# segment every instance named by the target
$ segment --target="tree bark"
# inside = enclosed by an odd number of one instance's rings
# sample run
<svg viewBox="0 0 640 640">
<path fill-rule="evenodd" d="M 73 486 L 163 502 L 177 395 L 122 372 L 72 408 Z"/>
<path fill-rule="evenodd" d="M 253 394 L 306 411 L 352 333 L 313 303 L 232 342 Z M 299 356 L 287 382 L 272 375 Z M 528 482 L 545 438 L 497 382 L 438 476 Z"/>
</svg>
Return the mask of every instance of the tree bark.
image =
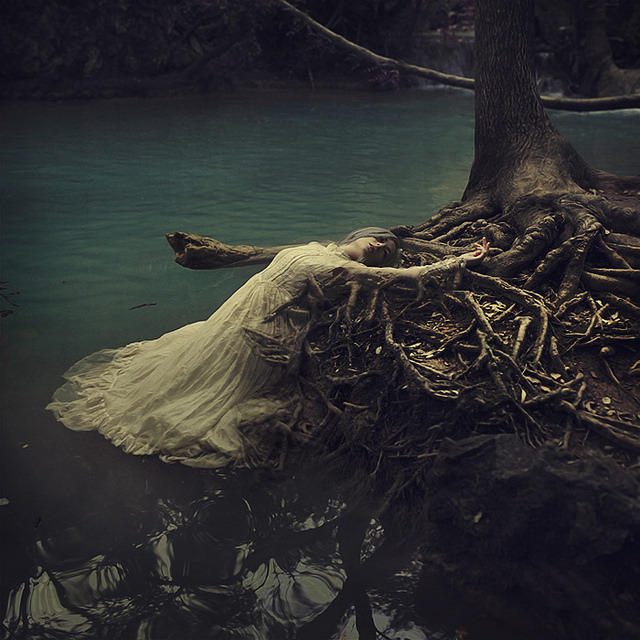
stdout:
<svg viewBox="0 0 640 640">
<path fill-rule="evenodd" d="M 475 94 L 475 156 L 463 201 L 481 195 L 491 195 L 498 207 L 518 197 L 521 191 L 530 190 L 527 185 L 515 190 L 506 173 L 520 174 L 521 165 L 551 139 L 556 140 L 558 135 L 545 112 L 538 94 L 533 71 L 533 3 L 529 0 L 478 0 L 476 15 L 476 48 L 475 59 L 477 83 Z M 514 192 L 501 193 L 506 187 Z"/>
</svg>

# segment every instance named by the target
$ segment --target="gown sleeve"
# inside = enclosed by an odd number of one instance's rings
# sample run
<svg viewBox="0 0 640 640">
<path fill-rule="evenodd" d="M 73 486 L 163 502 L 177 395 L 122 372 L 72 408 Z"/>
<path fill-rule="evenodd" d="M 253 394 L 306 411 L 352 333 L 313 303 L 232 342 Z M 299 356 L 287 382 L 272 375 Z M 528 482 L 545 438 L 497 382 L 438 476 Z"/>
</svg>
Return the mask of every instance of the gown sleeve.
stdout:
<svg viewBox="0 0 640 640">
<path fill-rule="evenodd" d="M 420 266 L 414 266 L 405 268 L 389 267 L 378 267 L 368 266 L 353 260 L 346 258 L 336 261 L 335 267 L 340 266 L 350 272 L 355 274 L 360 273 L 364 275 L 371 275 L 396 276 L 413 278 L 446 276 L 466 267 L 464 258 L 458 256 L 445 259 L 432 264 Z"/>
<path fill-rule="evenodd" d="M 286 249 L 279 253 L 269 267 L 262 272 L 269 278 L 271 269 L 280 272 L 270 278 L 276 283 L 293 291 L 300 288 L 302 282 L 310 275 L 321 278 L 341 268 L 353 273 L 376 275 L 400 276 L 417 278 L 425 276 L 436 276 L 449 274 L 465 267 L 465 260 L 461 257 L 452 257 L 427 265 L 403 268 L 391 267 L 375 267 L 366 265 L 351 259 L 335 243 L 325 247 L 317 243 L 311 243 L 305 247 Z M 286 269 L 282 269 L 281 264 L 286 260 L 288 264 Z"/>
</svg>

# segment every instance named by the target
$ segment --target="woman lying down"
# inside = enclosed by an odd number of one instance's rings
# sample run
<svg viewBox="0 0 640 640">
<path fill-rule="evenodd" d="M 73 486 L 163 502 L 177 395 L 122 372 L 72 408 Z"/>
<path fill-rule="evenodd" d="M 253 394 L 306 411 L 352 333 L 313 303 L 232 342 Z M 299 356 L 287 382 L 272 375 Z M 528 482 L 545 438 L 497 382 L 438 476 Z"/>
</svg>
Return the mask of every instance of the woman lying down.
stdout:
<svg viewBox="0 0 640 640">
<path fill-rule="evenodd" d="M 57 389 L 48 407 L 62 423 L 72 430 L 96 430 L 116 445 L 133 455 L 159 455 L 164 461 L 211 468 L 227 465 L 248 465 L 258 463 L 262 441 L 267 444 L 291 422 L 296 371 L 265 356 L 256 345 L 255 335 L 265 336 L 282 345 L 300 344 L 300 326 L 291 318 L 274 312 L 303 292 L 311 275 L 321 285 L 329 280 L 337 269 L 359 272 L 396 273 L 401 257 L 401 242 L 391 231 L 377 227 L 369 227 L 352 232 L 340 241 L 326 246 L 316 242 L 282 250 L 265 269 L 251 278 L 206 320 L 187 325 L 153 340 L 135 342 L 120 348 L 101 350 L 82 359 L 65 373 L 66 383 Z M 417 278 L 442 271 L 445 262 L 402 269 L 402 276 Z M 489 251 L 485 240 L 473 251 L 457 258 L 468 265 L 479 263 Z"/>
</svg>

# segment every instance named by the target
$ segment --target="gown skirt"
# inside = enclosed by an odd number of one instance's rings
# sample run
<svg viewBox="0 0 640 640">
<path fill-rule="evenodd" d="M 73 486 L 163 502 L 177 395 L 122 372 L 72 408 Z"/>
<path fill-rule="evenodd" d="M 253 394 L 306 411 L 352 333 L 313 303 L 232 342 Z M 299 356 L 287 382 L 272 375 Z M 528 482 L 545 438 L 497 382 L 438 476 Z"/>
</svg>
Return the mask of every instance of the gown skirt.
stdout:
<svg viewBox="0 0 640 640">
<path fill-rule="evenodd" d="M 81 431 L 96 430 L 114 444 L 134 455 L 159 455 L 164 461 L 211 468 L 232 464 L 251 467 L 274 452 L 269 450 L 281 445 L 291 425 L 295 399 L 295 368 L 307 324 L 297 316 L 276 312 L 304 290 L 311 274 L 318 282 L 352 261 L 336 246 L 312 244 L 281 251 L 266 269 L 255 275 L 206 320 L 187 325 L 153 340 L 135 342 L 119 348 L 101 350 L 80 360 L 65 373 L 66 383 L 56 390 L 48 407 L 67 428 Z"/>
</svg>

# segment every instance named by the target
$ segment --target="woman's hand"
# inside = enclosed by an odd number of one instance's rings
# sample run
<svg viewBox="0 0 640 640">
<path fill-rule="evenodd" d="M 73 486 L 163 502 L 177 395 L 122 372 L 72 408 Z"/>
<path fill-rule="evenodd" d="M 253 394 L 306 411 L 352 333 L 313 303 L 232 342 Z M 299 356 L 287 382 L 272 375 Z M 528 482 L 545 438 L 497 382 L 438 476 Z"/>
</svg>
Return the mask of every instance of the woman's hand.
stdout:
<svg viewBox="0 0 640 640">
<path fill-rule="evenodd" d="M 484 259 L 487 254 L 489 250 L 489 243 L 486 238 L 483 238 L 481 243 L 476 243 L 473 245 L 477 248 L 473 252 L 469 252 L 462 255 L 461 259 L 465 261 L 466 265 L 476 264 L 480 262 Z"/>
</svg>

